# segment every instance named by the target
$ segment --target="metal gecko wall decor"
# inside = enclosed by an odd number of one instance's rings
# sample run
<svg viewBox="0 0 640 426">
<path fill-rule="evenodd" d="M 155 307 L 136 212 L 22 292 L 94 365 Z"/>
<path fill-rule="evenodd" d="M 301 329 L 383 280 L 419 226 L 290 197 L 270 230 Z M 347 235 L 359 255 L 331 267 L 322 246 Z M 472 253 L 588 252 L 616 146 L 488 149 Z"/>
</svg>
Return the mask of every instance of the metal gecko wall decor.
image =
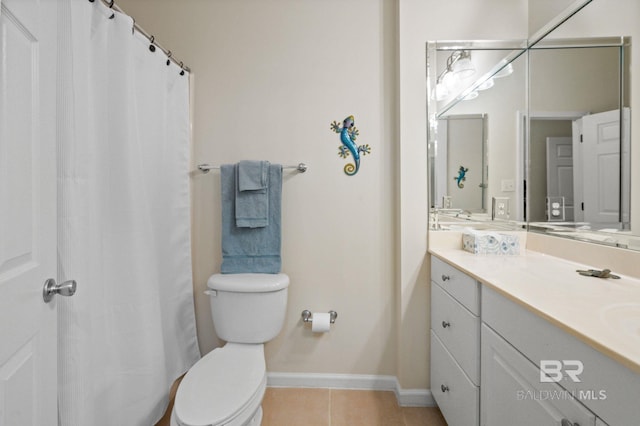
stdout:
<svg viewBox="0 0 640 426">
<path fill-rule="evenodd" d="M 358 146 L 355 142 L 356 138 L 359 136 L 359 132 L 355 126 L 355 120 L 353 115 L 351 115 L 343 120 L 342 126 L 340 126 L 336 120 L 331 123 L 331 129 L 336 133 L 340 134 L 340 140 L 342 144 L 339 147 L 338 155 L 343 158 L 347 157 L 351 154 L 354 159 L 354 163 L 349 163 L 344 166 L 344 173 L 349 176 L 353 176 L 359 171 L 360 165 L 360 154 L 365 155 L 369 154 L 372 150 L 368 144 Z"/>
<path fill-rule="evenodd" d="M 469 169 L 461 165 L 458 171 L 458 176 L 454 176 L 454 178 L 453 178 L 457 183 L 457 187 L 462 189 L 463 187 L 464 189 L 464 185 L 462 182 L 466 181 L 466 173 L 467 173 Z"/>
</svg>

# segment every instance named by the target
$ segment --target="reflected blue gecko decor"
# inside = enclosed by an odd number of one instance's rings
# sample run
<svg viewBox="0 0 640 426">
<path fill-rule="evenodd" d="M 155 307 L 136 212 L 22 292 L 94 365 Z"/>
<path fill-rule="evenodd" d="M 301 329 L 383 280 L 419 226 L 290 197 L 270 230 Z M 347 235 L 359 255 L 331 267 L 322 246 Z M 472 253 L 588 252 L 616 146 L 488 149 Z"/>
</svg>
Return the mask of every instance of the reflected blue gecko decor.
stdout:
<svg viewBox="0 0 640 426">
<path fill-rule="evenodd" d="M 340 134 L 340 139 L 342 144 L 339 148 L 338 155 L 343 158 L 347 157 L 351 154 L 354 159 L 354 163 L 349 163 L 344 166 L 344 172 L 349 176 L 353 176 L 359 171 L 360 165 L 360 154 L 365 155 L 369 154 L 371 151 L 369 144 L 357 146 L 355 141 L 360 132 L 356 129 L 354 116 L 351 115 L 343 120 L 342 128 L 335 120 L 331 124 L 331 129 L 336 133 Z"/>
<path fill-rule="evenodd" d="M 467 173 L 469 169 L 464 167 L 465 166 L 460 166 L 459 170 L 458 171 L 458 176 L 454 176 L 454 178 L 453 179 L 457 181 L 457 184 L 458 188 L 464 188 L 464 184 L 462 182 L 466 181 L 466 173 Z"/>
</svg>

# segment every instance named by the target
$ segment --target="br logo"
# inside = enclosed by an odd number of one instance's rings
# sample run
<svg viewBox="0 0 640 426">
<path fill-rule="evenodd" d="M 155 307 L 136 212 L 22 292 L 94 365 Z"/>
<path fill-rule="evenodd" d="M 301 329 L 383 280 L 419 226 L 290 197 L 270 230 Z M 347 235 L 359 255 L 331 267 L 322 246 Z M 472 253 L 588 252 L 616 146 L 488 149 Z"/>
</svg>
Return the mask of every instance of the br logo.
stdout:
<svg viewBox="0 0 640 426">
<path fill-rule="evenodd" d="M 544 383 L 555 382 L 560 382 L 565 374 L 567 376 L 574 382 L 581 382 L 579 375 L 584 371 L 584 366 L 582 362 L 578 360 L 540 360 L 540 382 Z"/>
</svg>

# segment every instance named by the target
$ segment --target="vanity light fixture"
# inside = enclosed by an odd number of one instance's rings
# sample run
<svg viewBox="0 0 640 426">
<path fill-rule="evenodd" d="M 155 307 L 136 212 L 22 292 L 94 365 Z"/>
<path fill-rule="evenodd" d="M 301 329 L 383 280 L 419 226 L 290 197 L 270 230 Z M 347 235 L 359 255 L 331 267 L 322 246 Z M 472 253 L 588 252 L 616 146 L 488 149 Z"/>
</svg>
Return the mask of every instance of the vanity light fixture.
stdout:
<svg viewBox="0 0 640 426">
<path fill-rule="evenodd" d="M 449 57 L 448 62 L 451 60 L 451 68 L 454 74 L 458 75 L 461 78 L 466 78 L 470 77 L 475 73 L 476 69 L 471 60 L 471 52 L 467 50 L 459 50 L 461 51 L 456 51 Z"/>
<path fill-rule="evenodd" d="M 468 50 L 456 50 L 447 58 L 445 70 L 438 76 L 436 83 L 436 87 L 434 91 L 434 97 L 439 101 L 444 100 L 458 88 L 462 80 L 470 77 L 474 74 L 476 70 L 471 58 L 471 52 Z"/>
<path fill-rule="evenodd" d="M 479 93 L 476 89 L 465 96 L 463 100 L 468 101 L 466 100 L 471 100 L 477 98 L 479 95 Z"/>
<path fill-rule="evenodd" d="M 446 86 L 446 85 L 442 83 L 438 83 L 435 88 L 433 97 L 438 101 L 441 101 L 445 99 L 449 96 L 449 91 Z"/>
<path fill-rule="evenodd" d="M 493 78 L 490 78 L 486 80 L 476 88 L 476 90 L 481 91 L 489 89 L 494 86 L 495 82 Z"/>
<path fill-rule="evenodd" d="M 493 76 L 495 78 L 500 78 L 505 77 L 512 74 L 514 70 L 513 67 L 512 63 L 510 62 Z"/>
</svg>

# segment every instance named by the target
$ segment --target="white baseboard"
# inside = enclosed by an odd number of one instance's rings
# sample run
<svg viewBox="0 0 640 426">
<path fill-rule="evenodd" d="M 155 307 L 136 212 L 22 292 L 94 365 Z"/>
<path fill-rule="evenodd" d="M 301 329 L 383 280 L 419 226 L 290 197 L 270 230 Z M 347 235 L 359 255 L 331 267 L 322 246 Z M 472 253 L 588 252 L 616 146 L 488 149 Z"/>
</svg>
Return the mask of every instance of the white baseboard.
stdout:
<svg viewBox="0 0 640 426">
<path fill-rule="evenodd" d="M 396 376 L 376 375 L 338 374 L 306 373 L 289 373 L 271 372 L 267 374 L 267 387 L 314 388 L 389 391 L 394 392 L 400 406 L 417 406 L 432 407 L 436 405 L 430 390 L 426 389 L 401 389 Z"/>
<path fill-rule="evenodd" d="M 437 407 L 436 403 L 430 390 L 428 389 L 396 389 L 396 395 L 399 405 L 405 407 Z"/>
</svg>

